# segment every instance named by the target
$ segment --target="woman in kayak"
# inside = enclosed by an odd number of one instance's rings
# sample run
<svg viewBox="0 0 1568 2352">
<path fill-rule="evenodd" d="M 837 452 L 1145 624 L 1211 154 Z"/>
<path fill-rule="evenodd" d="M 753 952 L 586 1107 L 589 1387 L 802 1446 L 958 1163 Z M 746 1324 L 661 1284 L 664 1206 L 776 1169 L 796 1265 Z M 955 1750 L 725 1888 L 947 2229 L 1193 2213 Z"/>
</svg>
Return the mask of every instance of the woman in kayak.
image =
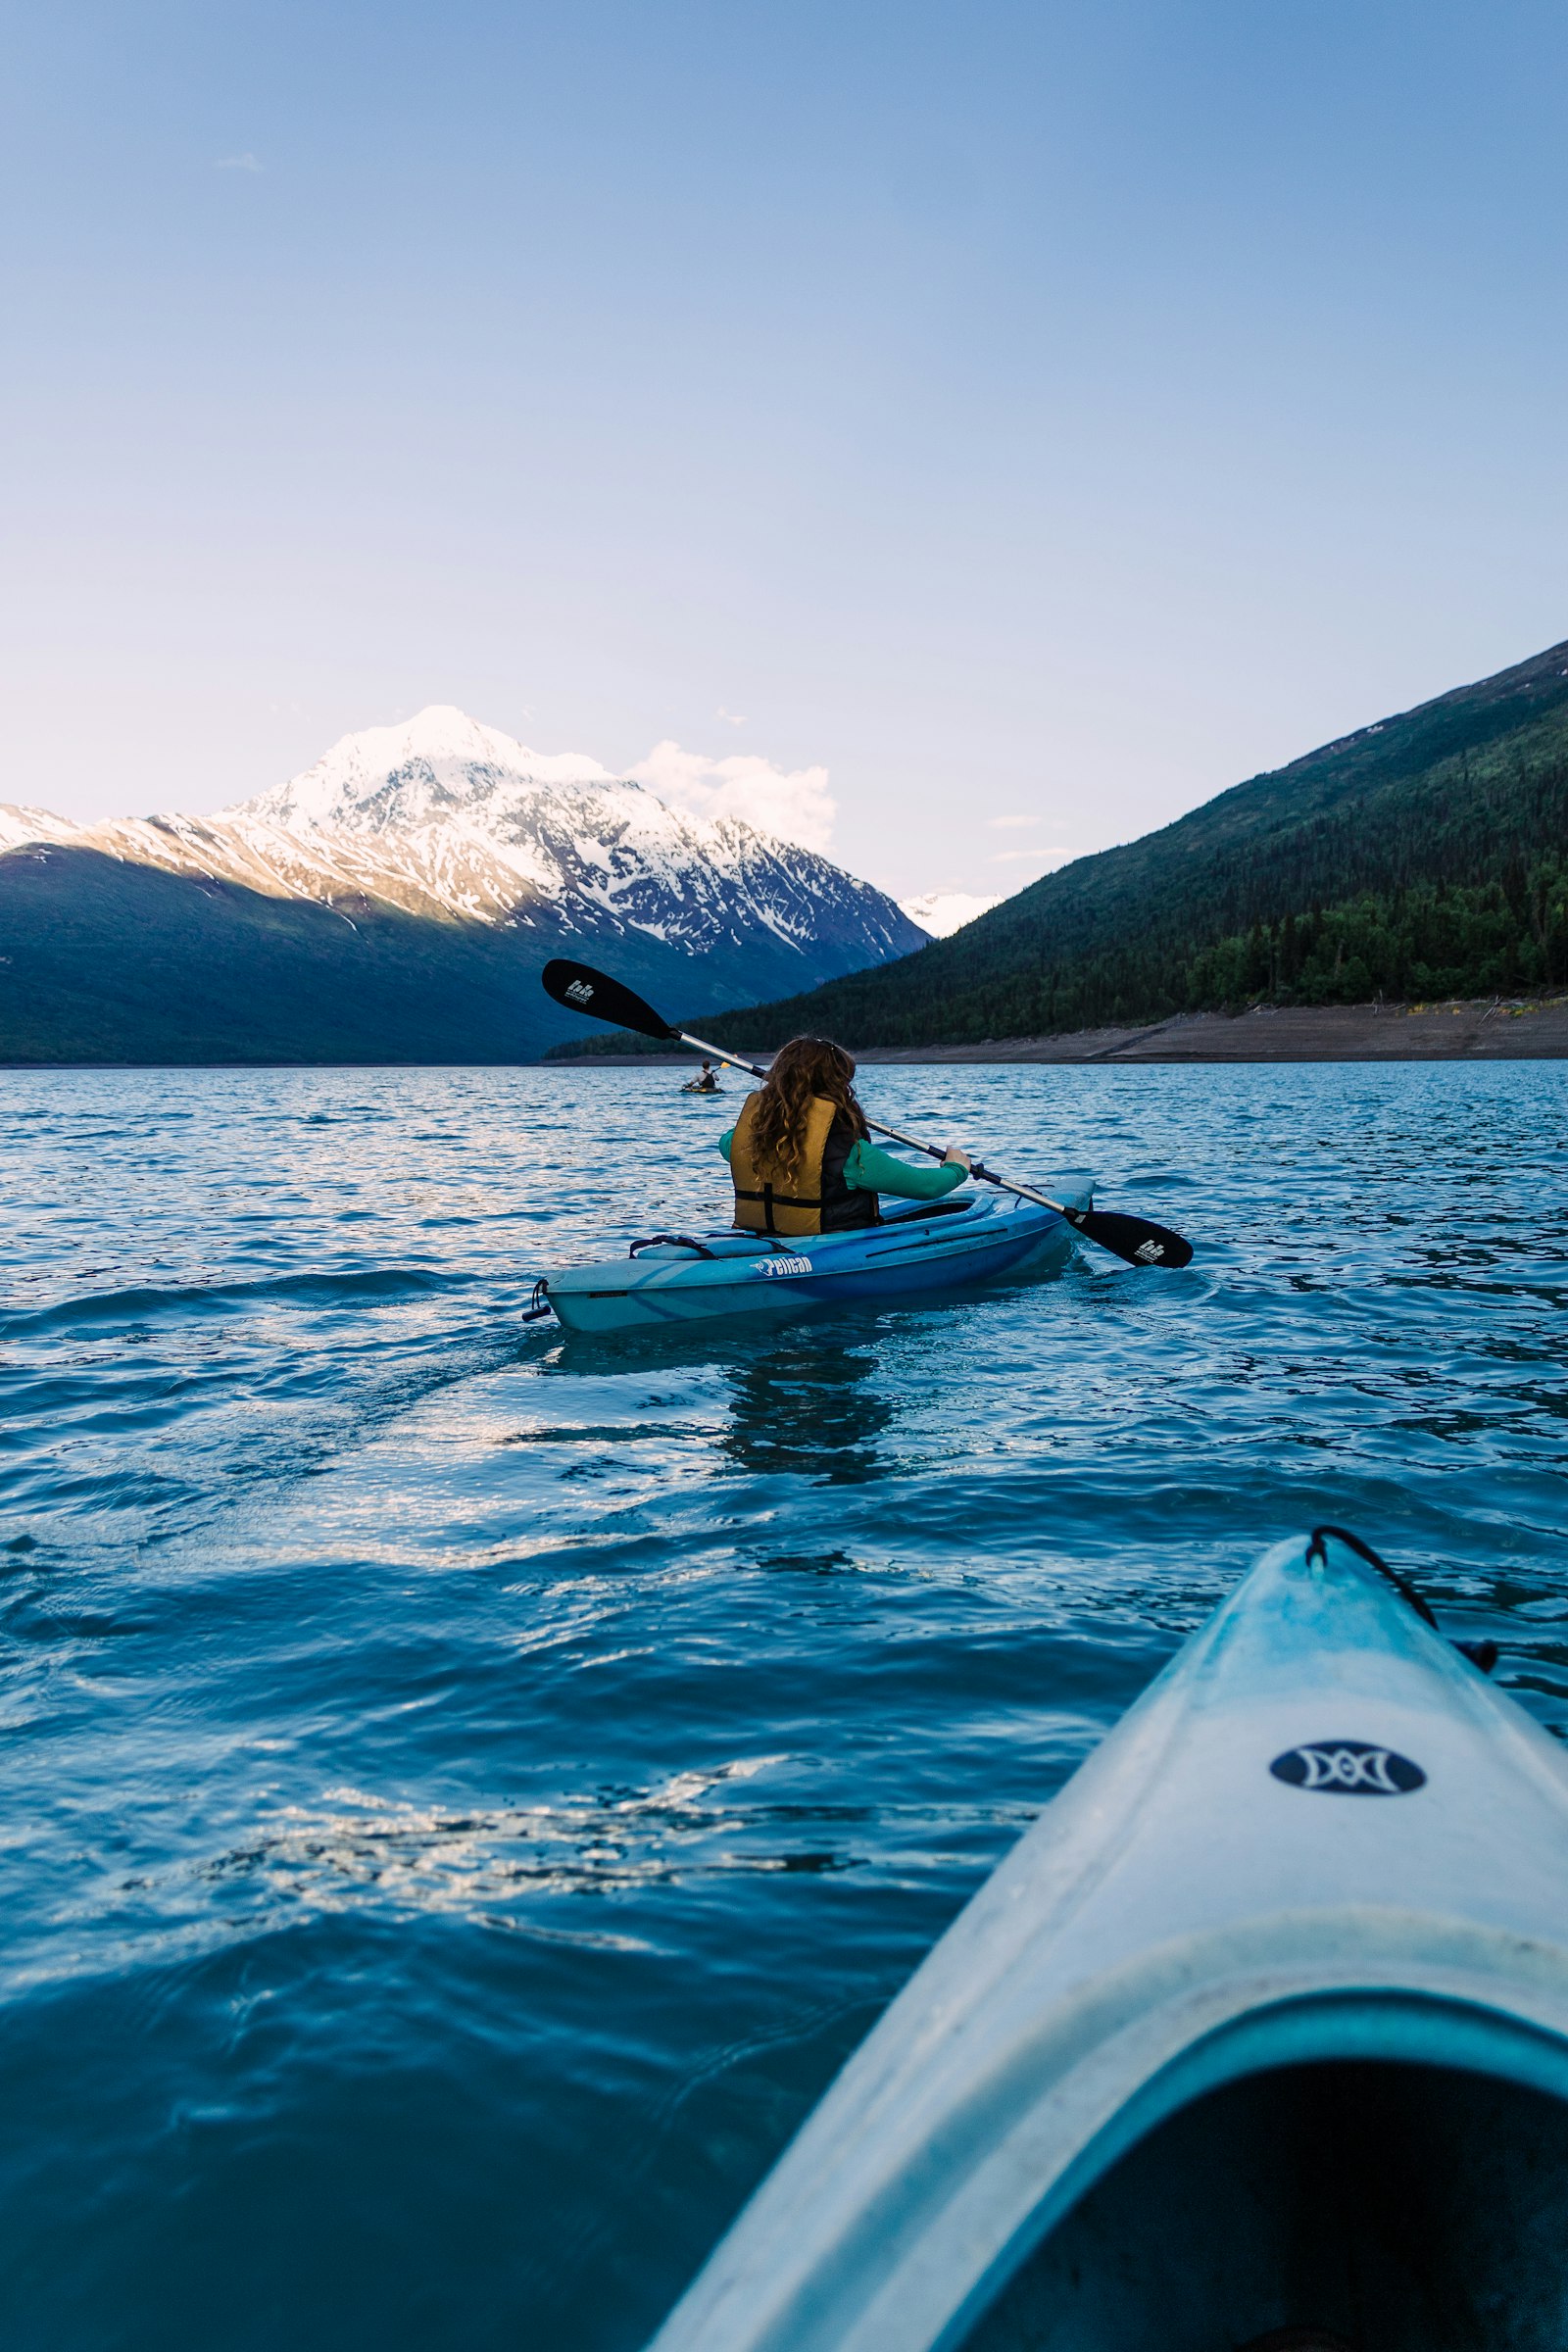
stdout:
<svg viewBox="0 0 1568 2352">
<path fill-rule="evenodd" d="M 855 1229 L 879 1222 L 878 1193 L 927 1200 L 938 1199 L 961 1185 L 969 1171 L 969 1156 L 951 1147 L 941 1166 L 922 1170 L 898 1159 L 872 1145 L 853 1085 L 857 1064 L 839 1046 L 823 1038 L 801 1035 L 780 1048 L 760 1090 L 748 1096 L 735 1126 L 721 1137 L 719 1147 L 730 1164 L 735 1190 L 735 1223 L 738 1228 L 789 1237 Z"/>
</svg>

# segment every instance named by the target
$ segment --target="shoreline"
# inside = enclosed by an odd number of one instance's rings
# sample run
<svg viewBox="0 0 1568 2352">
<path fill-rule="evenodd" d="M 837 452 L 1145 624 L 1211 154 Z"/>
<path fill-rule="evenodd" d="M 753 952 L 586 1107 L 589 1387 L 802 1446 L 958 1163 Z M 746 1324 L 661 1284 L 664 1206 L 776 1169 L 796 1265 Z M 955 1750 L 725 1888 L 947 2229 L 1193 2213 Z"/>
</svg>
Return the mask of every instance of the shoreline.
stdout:
<svg viewBox="0 0 1568 2352">
<path fill-rule="evenodd" d="M 1178 1014 L 1156 1024 L 1102 1028 L 1056 1035 L 905 1048 L 850 1048 L 861 1064 L 933 1063 L 1178 1064 L 1184 1063 L 1568 1058 L 1568 996 L 1538 1000 L 1445 1000 L 1426 1004 L 1333 1006 L 1259 1006 L 1238 1015 L 1211 1013 Z M 589 1055 L 540 1064 L 549 1068 L 691 1066 L 692 1054 Z"/>
<path fill-rule="evenodd" d="M 1487 999 L 1312 1007 L 1256 1006 L 1242 1014 L 1179 1014 L 1153 1024 L 907 1048 L 851 1047 L 860 1064 L 1131 1064 L 1333 1062 L 1459 1059 L 1568 1059 L 1568 995 L 1535 1000 Z M 638 1054 L 588 1054 L 554 1060 L 256 1060 L 203 1061 L 18 1060 L 0 1054 L 0 1070 L 15 1072 L 112 1070 L 200 1071 L 461 1068 L 591 1070 L 647 1067 L 693 1068 L 694 1055 L 687 1052 Z"/>
</svg>

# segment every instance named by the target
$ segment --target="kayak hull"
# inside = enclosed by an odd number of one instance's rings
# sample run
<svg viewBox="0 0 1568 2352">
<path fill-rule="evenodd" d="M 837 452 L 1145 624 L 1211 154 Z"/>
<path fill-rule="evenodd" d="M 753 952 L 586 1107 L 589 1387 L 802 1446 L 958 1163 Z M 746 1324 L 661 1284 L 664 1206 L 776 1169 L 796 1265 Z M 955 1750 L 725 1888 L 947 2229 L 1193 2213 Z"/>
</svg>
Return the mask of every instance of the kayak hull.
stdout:
<svg viewBox="0 0 1568 2352">
<path fill-rule="evenodd" d="M 1277 1545 L 1080 1770 L 941 1941 L 841 2077 L 656 2340 L 662 2352 L 1113 2352 L 1132 2343 L 1212 2352 L 1298 2324 L 1401 2352 L 1568 2343 L 1568 1765 L 1554 1742 L 1429 1629 L 1393 1586 L 1335 1539 Z"/>
<path fill-rule="evenodd" d="M 1067 1264 L 1077 1244 L 1073 1229 L 1059 1213 L 1007 1195 L 962 1196 L 916 1210 L 892 1213 L 882 1224 L 850 1232 L 782 1240 L 725 1230 L 694 1237 L 658 1239 L 626 1259 L 565 1270 L 548 1277 L 545 1294 L 558 1318 L 569 1331 L 602 1334 L 726 1318 L 785 1318 L 826 1306 L 897 1301 L 1018 1273 L 1049 1274 Z M 1092 1205 L 1092 1181 L 1077 1172 L 1054 1179 L 1055 1197 L 1074 1208 Z"/>
</svg>

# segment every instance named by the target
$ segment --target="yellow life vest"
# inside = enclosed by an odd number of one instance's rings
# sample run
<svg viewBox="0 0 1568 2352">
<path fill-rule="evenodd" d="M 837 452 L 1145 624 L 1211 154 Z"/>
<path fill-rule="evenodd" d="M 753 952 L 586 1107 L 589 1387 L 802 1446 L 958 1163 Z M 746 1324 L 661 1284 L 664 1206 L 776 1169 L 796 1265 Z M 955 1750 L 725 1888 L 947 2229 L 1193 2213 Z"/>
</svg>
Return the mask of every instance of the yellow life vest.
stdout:
<svg viewBox="0 0 1568 2352">
<path fill-rule="evenodd" d="M 752 1140 L 760 1095 L 753 1093 L 744 1102 L 731 1139 L 730 1163 L 735 1192 L 735 1225 L 743 1229 L 791 1238 L 870 1225 L 880 1221 L 876 1194 L 853 1189 L 844 1183 L 843 1168 L 857 1138 L 851 1120 L 828 1100 L 811 1098 L 800 1166 L 793 1179 L 776 1159 L 759 1153 Z"/>
</svg>

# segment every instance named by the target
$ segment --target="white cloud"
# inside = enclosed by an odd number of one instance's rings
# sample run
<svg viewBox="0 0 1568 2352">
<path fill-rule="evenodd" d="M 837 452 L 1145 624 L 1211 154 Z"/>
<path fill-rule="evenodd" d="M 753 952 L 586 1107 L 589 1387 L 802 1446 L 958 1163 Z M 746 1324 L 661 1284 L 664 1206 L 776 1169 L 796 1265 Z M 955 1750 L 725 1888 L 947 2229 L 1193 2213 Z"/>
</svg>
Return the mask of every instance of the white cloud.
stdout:
<svg viewBox="0 0 1568 2352">
<path fill-rule="evenodd" d="M 715 713 L 716 717 L 736 727 L 743 726 L 749 723 L 745 714 L 733 713 L 724 707 L 720 705 Z"/>
<path fill-rule="evenodd" d="M 247 152 L 242 154 L 227 156 L 216 160 L 214 168 L 228 171 L 237 171 L 255 173 L 261 172 L 264 168 L 253 154 Z"/>
<path fill-rule="evenodd" d="M 822 854 L 829 850 L 837 806 L 828 792 L 828 769 L 819 765 L 787 772 L 760 756 L 733 756 L 720 760 L 683 750 L 672 740 L 663 740 L 626 772 L 670 805 L 705 818 L 734 817 L 780 838 Z"/>
<path fill-rule="evenodd" d="M 1002 902 L 999 896 L 938 890 L 899 902 L 903 911 L 934 937 L 946 937 Z"/>
<path fill-rule="evenodd" d="M 1033 827 L 1040 821 L 1037 815 L 1023 813 L 1001 814 L 986 821 L 990 829 L 1025 828 Z"/>
</svg>

